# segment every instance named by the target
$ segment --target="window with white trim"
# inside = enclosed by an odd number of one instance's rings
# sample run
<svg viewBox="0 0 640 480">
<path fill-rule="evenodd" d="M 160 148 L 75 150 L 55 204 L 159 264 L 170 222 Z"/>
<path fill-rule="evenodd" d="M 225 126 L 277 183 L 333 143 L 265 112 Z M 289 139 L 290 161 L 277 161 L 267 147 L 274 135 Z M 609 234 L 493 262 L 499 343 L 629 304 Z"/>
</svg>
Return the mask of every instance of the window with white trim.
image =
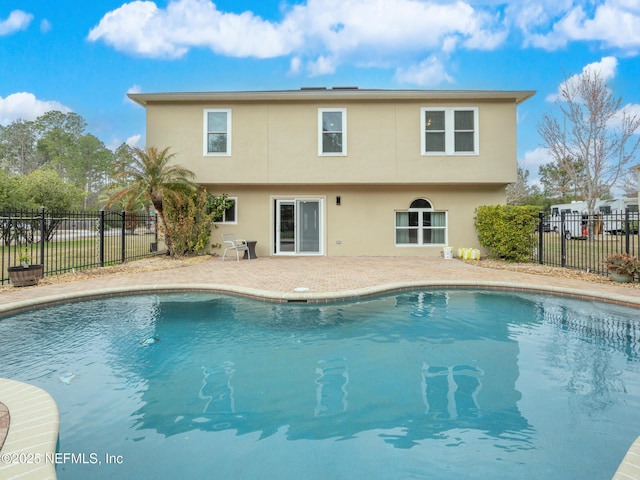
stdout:
<svg viewBox="0 0 640 480">
<path fill-rule="evenodd" d="M 447 245 L 447 228 L 448 216 L 446 211 L 436 211 L 428 200 L 422 199 L 417 199 L 411 203 L 408 210 L 398 210 L 394 212 L 395 216 L 395 242 L 396 246 L 424 246 Z"/>
<path fill-rule="evenodd" d="M 421 108 L 421 150 L 423 155 L 477 155 L 479 151 L 478 138 L 478 107 L 439 107 L 437 108 Z"/>
<path fill-rule="evenodd" d="M 224 210 L 220 216 L 214 218 L 214 222 L 216 223 L 237 224 L 238 212 L 238 197 L 227 197 L 227 201 L 233 202 L 228 208 Z"/>
<path fill-rule="evenodd" d="M 345 156 L 347 153 L 347 115 L 346 108 L 322 108 L 318 110 L 318 154 L 321 156 Z"/>
<path fill-rule="evenodd" d="M 204 156 L 231 156 L 231 109 L 204 109 Z"/>
</svg>

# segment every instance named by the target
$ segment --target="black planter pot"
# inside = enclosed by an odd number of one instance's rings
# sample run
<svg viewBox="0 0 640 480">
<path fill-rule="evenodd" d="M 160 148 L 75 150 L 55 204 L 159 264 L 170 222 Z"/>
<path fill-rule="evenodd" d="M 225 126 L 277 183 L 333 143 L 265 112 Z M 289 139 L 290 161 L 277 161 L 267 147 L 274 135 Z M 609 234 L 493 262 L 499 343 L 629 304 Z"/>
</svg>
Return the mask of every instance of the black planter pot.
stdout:
<svg viewBox="0 0 640 480">
<path fill-rule="evenodd" d="M 26 268 L 22 266 L 10 267 L 8 269 L 9 279 L 12 285 L 16 287 L 38 285 L 39 279 L 43 277 L 43 265 L 30 265 Z"/>
</svg>

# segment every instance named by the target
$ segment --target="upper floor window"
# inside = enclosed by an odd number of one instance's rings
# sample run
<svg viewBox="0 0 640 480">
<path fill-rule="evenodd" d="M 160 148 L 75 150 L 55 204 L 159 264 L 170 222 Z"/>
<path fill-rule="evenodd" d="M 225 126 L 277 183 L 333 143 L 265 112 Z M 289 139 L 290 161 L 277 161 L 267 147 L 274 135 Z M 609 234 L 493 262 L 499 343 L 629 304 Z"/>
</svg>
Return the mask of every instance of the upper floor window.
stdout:
<svg viewBox="0 0 640 480">
<path fill-rule="evenodd" d="M 345 108 L 323 108 L 318 110 L 318 116 L 319 132 L 318 145 L 319 155 L 324 156 L 343 156 L 347 154 L 347 135 L 346 131 L 347 115 Z"/>
<path fill-rule="evenodd" d="M 204 109 L 204 156 L 214 156 L 218 155 L 223 156 L 227 156 L 231 155 L 231 109 Z"/>
<path fill-rule="evenodd" d="M 422 154 L 429 155 L 475 155 L 479 154 L 478 141 L 478 109 L 474 107 L 450 107 L 446 108 L 421 108 Z"/>
</svg>

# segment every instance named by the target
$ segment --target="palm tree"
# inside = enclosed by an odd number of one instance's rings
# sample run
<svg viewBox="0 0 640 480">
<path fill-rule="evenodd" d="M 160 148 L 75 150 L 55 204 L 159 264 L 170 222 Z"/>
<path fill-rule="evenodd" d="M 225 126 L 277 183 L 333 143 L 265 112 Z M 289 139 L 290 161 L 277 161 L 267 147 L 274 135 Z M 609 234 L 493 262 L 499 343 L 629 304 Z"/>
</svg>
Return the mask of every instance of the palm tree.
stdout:
<svg viewBox="0 0 640 480">
<path fill-rule="evenodd" d="M 155 209 L 162 225 L 166 225 L 166 219 L 164 211 L 165 200 L 173 200 L 179 202 L 183 195 L 193 192 L 197 187 L 191 180 L 196 176 L 193 172 L 179 165 L 170 164 L 176 153 L 169 153 L 170 147 L 161 150 L 152 146 L 145 149 L 135 148 L 131 150 L 130 162 L 125 166 L 121 166 L 115 176 L 128 184 L 112 195 L 106 203 L 107 207 L 116 202 L 126 200 L 125 210 L 130 210 L 137 200 L 142 198 L 151 203 Z M 165 233 L 165 240 L 169 254 L 173 255 L 171 242 L 171 238 Z"/>
</svg>

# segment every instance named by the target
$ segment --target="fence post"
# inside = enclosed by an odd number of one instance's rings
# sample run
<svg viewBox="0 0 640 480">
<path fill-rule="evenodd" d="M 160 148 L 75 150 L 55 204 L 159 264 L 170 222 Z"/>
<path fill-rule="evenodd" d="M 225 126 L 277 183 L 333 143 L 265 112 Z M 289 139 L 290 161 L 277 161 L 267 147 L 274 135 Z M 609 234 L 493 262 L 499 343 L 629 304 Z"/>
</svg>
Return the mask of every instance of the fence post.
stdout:
<svg viewBox="0 0 640 480">
<path fill-rule="evenodd" d="M 561 214 L 561 227 L 560 231 L 561 235 L 561 266 L 566 268 L 566 245 L 565 226 L 566 212 L 562 211 Z"/>
<path fill-rule="evenodd" d="M 151 217 L 154 224 L 154 240 L 156 244 L 157 247 L 158 243 L 158 219 L 157 214 L 155 214 Z"/>
<path fill-rule="evenodd" d="M 9 212 L 8 216 L 9 222 L 8 224 L 9 228 L 8 254 L 8 266 L 12 265 L 11 259 L 12 257 L 11 247 L 15 242 L 13 258 L 15 255 L 15 246 L 17 246 L 17 238 L 13 224 L 12 212 Z M 13 235 L 11 234 L 12 230 L 14 233 Z M 4 255 L 3 258 L 4 261 Z"/>
<path fill-rule="evenodd" d="M 105 225 L 105 212 L 102 208 L 100 211 L 99 230 L 99 258 L 100 266 L 104 268 L 105 250 L 105 243 L 104 239 Z"/>
<path fill-rule="evenodd" d="M 625 226 L 625 253 L 628 254 L 630 253 L 630 232 L 629 211 L 629 207 L 625 208 L 625 216 L 624 220 Z"/>
<path fill-rule="evenodd" d="M 126 247 L 126 211 L 123 210 L 122 213 L 121 237 L 121 263 L 125 263 L 126 259 L 125 251 Z"/>
<path fill-rule="evenodd" d="M 45 262 L 45 242 L 46 238 L 45 237 L 46 222 L 45 213 L 45 207 L 41 205 L 40 210 L 40 259 L 39 263 L 44 266 Z M 46 273 L 44 267 L 43 268 L 43 274 Z"/>
<path fill-rule="evenodd" d="M 538 238 L 538 260 L 539 264 L 543 264 L 543 242 L 544 222 L 544 216 L 545 216 L 544 212 L 539 212 Z"/>
</svg>

